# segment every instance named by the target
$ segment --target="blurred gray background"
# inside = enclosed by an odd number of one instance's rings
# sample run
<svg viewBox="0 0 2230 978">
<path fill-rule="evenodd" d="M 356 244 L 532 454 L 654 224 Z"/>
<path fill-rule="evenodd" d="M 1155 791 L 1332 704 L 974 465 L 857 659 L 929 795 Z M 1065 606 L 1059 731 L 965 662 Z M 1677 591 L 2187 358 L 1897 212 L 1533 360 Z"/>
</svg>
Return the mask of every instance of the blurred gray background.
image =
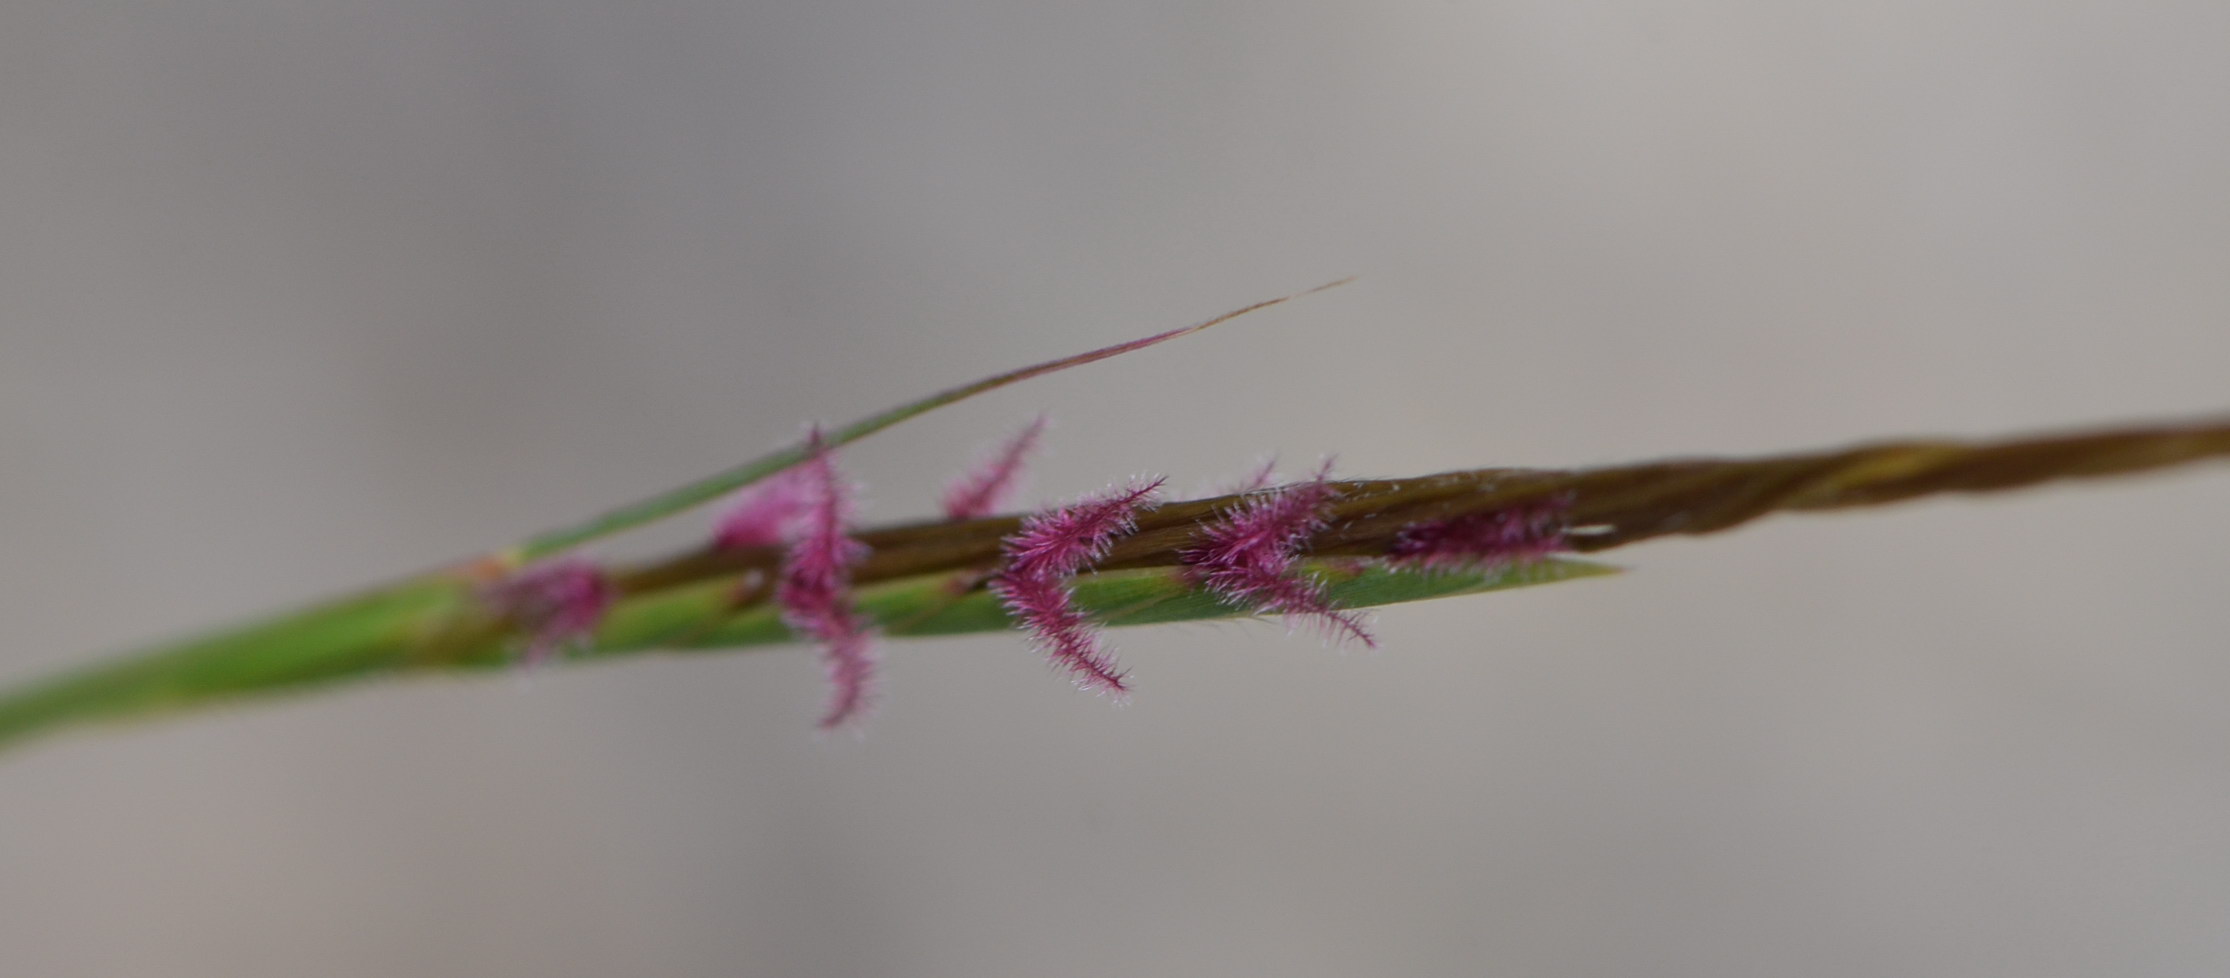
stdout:
<svg viewBox="0 0 2230 978">
<path fill-rule="evenodd" d="M 0 16 L 0 670 L 10 680 L 454 557 L 724 465 L 796 434 L 983 373 L 1157 330 L 1351 273 L 1362 281 L 1172 346 L 983 398 L 851 452 L 878 520 L 917 517 L 968 453 L 1043 408 L 1058 420 L 1034 496 L 1060 498 L 1145 470 L 1189 488 L 1231 479 L 1268 450 L 1358 475 L 1816 447 L 1887 434 L 1974 434 L 2221 409 L 2230 403 L 2230 7 L 2218 2 L 1841 4 L 1572 2 L 1183 3 L 14 0 Z M 891 647 L 886 702 L 864 742 L 817 740 L 818 668 L 804 650 L 370 688 L 157 726 L 66 737 L 0 758 L 0 944 L 7 974 L 72 976 L 1133 975 L 2200 975 L 2230 970 L 2230 471 L 1805 519 L 1620 552 L 1626 577 L 1384 612 L 1381 653 L 1339 652 L 1265 622 L 1120 632 L 1140 692 L 1126 709 L 1075 692 L 1008 635 Z M 700 520 L 607 552 L 650 552 L 703 531 Z"/>
</svg>

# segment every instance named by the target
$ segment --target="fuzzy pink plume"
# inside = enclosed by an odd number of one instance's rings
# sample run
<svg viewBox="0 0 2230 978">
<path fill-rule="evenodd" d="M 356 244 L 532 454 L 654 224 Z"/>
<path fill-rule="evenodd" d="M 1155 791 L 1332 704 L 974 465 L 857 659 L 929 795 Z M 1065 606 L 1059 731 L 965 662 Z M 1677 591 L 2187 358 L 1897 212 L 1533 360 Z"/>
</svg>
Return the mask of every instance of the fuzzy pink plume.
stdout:
<svg viewBox="0 0 2230 978">
<path fill-rule="evenodd" d="M 1035 448 L 1048 422 L 1042 414 L 1028 426 L 981 460 L 948 487 L 942 498 L 942 507 L 948 519 L 959 521 L 989 516 L 1017 490 L 1022 479 L 1025 460 Z"/>
<path fill-rule="evenodd" d="M 1488 568 L 1538 560 L 1567 548 L 1566 530 L 1571 499 L 1558 497 L 1441 521 L 1414 524 L 1403 529 L 1388 554 L 1393 565 L 1440 570 Z"/>
<path fill-rule="evenodd" d="M 715 546 L 724 549 L 735 549 L 782 544 L 788 541 L 810 508 L 812 500 L 811 483 L 803 465 L 776 473 L 744 491 L 720 519 L 715 530 Z"/>
<path fill-rule="evenodd" d="M 839 728 L 861 717 L 869 704 L 876 663 L 868 622 L 853 609 L 850 579 L 851 568 L 867 555 L 867 547 L 847 536 L 852 513 L 851 488 L 840 476 L 817 428 L 809 435 L 811 449 L 807 459 L 791 470 L 802 508 L 789 532 L 776 598 L 786 623 L 796 631 L 819 642 L 833 693 L 819 725 L 824 729 Z"/>
<path fill-rule="evenodd" d="M 1128 691 L 1124 676 L 1098 641 L 1097 631 L 1084 611 L 1076 606 L 1070 580 L 1079 572 L 1102 558 L 1115 541 L 1135 530 L 1137 510 L 1149 504 L 1164 482 L 1162 478 L 1132 480 L 1126 486 L 1027 518 L 1018 531 L 1002 542 L 1007 564 L 989 585 L 1011 614 L 1033 637 L 1034 644 L 1055 664 L 1071 672 L 1079 688 L 1120 696 Z"/>
<path fill-rule="evenodd" d="M 1229 488 L 1225 494 L 1235 494 L 1253 492 L 1270 486 L 1274 479 L 1278 460 L 1274 454 L 1265 458 L 1256 469 L 1245 479 Z"/>
<path fill-rule="evenodd" d="M 1337 492 L 1326 480 L 1331 466 L 1328 460 L 1312 480 L 1271 490 L 1237 506 L 1201 532 L 1197 543 L 1182 554 L 1194 580 L 1236 608 L 1293 616 L 1318 624 L 1333 638 L 1351 637 L 1372 648 L 1376 644 L 1356 613 L 1333 607 L 1322 582 L 1300 567 L 1300 556 L 1309 540 L 1325 525 L 1325 513 Z"/>
<path fill-rule="evenodd" d="M 490 585 L 483 593 L 485 601 L 497 612 L 517 623 L 524 637 L 519 658 L 528 665 L 541 665 L 572 647 L 587 643 L 604 618 L 616 597 L 616 590 L 599 566 L 581 557 L 561 557 L 526 567 Z"/>
</svg>

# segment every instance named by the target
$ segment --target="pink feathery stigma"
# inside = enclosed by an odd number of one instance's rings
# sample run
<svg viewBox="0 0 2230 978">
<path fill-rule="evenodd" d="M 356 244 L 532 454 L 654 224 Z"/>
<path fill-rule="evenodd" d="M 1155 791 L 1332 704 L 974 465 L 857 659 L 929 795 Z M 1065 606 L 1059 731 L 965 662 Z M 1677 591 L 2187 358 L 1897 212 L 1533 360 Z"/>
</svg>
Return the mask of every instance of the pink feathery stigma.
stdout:
<svg viewBox="0 0 2230 978">
<path fill-rule="evenodd" d="M 796 525 L 809 509 L 812 494 L 801 465 L 778 472 L 744 491 L 718 522 L 715 533 L 715 545 L 723 550 L 782 544 L 790 538 Z"/>
<path fill-rule="evenodd" d="M 1270 486 L 1275 476 L 1277 462 L 1277 458 L 1273 455 L 1264 460 L 1260 466 L 1246 479 L 1232 487 L 1226 494 L 1238 494 L 1256 491 Z"/>
<path fill-rule="evenodd" d="M 1332 637 L 1349 636 L 1372 648 L 1376 646 L 1358 614 L 1332 606 L 1323 583 L 1300 566 L 1300 555 L 1310 539 L 1325 525 L 1327 509 L 1338 492 L 1326 481 L 1331 466 L 1328 460 L 1311 481 L 1290 485 L 1239 504 L 1201 532 L 1197 544 L 1182 553 L 1194 580 L 1234 607 L 1293 616 L 1321 625 Z"/>
<path fill-rule="evenodd" d="M 616 599 L 616 590 L 600 568 L 591 562 L 577 557 L 561 557 L 524 568 L 492 584 L 484 592 L 484 598 L 498 613 L 516 622 L 524 637 L 519 658 L 528 665 L 539 665 L 570 648 L 588 642 Z"/>
<path fill-rule="evenodd" d="M 946 489 L 942 501 L 944 512 L 949 519 L 957 521 L 989 516 L 1012 495 L 1021 480 L 1025 460 L 1034 448 L 1047 424 L 1047 418 L 1042 415 L 995 451 L 984 457 Z"/>
<path fill-rule="evenodd" d="M 1076 606 L 1070 580 L 1080 571 L 1102 558 L 1117 539 L 1135 530 L 1137 510 L 1149 504 L 1165 479 L 1133 479 L 1127 486 L 1025 519 L 1019 530 L 1002 542 L 1007 564 L 989 585 L 1013 618 L 1032 634 L 1034 644 L 1055 664 L 1070 671 L 1080 688 L 1120 696 L 1128 691 L 1125 675 L 1116 668 L 1110 654 L 1100 645 L 1089 615 Z"/>
<path fill-rule="evenodd" d="M 786 623 L 796 631 L 819 642 L 833 692 L 820 724 L 825 729 L 837 728 L 861 716 L 869 700 L 876 660 L 866 620 L 852 608 L 850 569 L 867 555 L 867 547 L 846 535 L 851 515 L 850 487 L 839 475 L 817 428 L 809 435 L 810 455 L 794 469 L 805 506 L 786 549 L 776 597 Z"/>
<path fill-rule="evenodd" d="M 873 704 L 872 697 L 877 659 L 870 634 L 863 628 L 857 628 L 823 640 L 825 671 L 831 687 L 830 698 L 819 725 L 822 730 L 837 730 L 857 722 Z"/>
<path fill-rule="evenodd" d="M 1566 532 L 1571 501 L 1568 497 L 1557 497 L 1447 520 L 1414 524 L 1403 529 L 1388 553 L 1393 565 L 1439 570 L 1480 569 L 1534 561 L 1568 548 Z"/>
</svg>

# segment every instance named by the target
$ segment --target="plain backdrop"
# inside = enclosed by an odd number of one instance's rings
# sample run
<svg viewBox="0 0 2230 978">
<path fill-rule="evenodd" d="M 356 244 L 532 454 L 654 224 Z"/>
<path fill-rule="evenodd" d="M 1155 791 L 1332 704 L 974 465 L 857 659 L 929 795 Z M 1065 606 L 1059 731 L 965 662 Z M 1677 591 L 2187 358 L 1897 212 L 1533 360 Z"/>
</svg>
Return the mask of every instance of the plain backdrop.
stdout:
<svg viewBox="0 0 2230 978">
<path fill-rule="evenodd" d="M 1057 420 L 1031 498 L 1056 499 L 1149 471 L 1189 489 L 1232 480 L 1268 452 L 1362 476 L 1822 447 L 1873 436 L 1998 433 L 2230 407 L 2230 5 L 2193 2 L 1386 0 L 1371 3 L 646 0 L 13 0 L 0 11 L 0 679 L 14 680 L 455 557 L 729 464 L 799 433 L 987 372 L 1143 334 L 1352 273 L 1359 283 L 1156 350 L 984 398 L 862 445 L 847 457 L 881 520 L 919 517 L 968 454 L 1044 409 Z M 891 646 L 885 704 L 863 741 L 816 739 L 819 670 L 805 649 L 363 688 L 159 725 L 73 734 L 0 757 L 0 969 L 13 976 L 185 976 L 2198 975 L 2230 971 L 2230 471 L 2202 469 L 2122 482 L 1798 519 L 1618 552 L 1627 576 L 1384 611 L 1378 653 L 1331 649 L 1269 621 L 1132 630 L 1115 637 L 1139 690 L 1126 708 L 1075 692 L 1010 635 Z M 689 520 L 603 552 L 648 554 L 704 532 Z"/>
</svg>

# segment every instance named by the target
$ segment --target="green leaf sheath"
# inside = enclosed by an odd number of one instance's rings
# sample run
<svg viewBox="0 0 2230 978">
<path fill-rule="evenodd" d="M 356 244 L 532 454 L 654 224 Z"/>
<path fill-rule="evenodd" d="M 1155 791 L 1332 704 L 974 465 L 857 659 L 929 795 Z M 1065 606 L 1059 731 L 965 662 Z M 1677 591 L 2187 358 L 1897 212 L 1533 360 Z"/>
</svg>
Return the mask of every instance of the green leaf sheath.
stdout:
<svg viewBox="0 0 2230 978">
<path fill-rule="evenodd" d="M 60 725 L 99 720 L 151 717 L 230 699 L 319 685 L 338 680 L 395 671 L 435 628 L 471 604 L 471 592 L 450 579 L 425 578 L 208 635 L 137 656 L 97 665 L 14 690 L 0 700 L 0 747 Z"/>
<path fill-rule="evenodd" d="M 266 623 L 210 635 L 164 651 L 59 677 L 0 700 L 0 745 L 67 723 L 160 716 L 175 711 L 386 674 L 476 671 L 513 666 L 517 638 L 455 583 L 429 580 L 305 611 Z M 738 578 L 726 577 L 629 597 L 614 607 L 592 643 L 562 661 L 576 663 L 632 656 L 659 650 L 701 652 L 796 642 L 774 607 L 762 600 L 737 609 L 738 598 L 749 593 Z M 1614 569 L 1586 561 L 1556 559 L 1507 568 L 1447 573 L 1390 570 L 1346 560 L 1316 563 L 1333 599 L 1352 606 L 1387 604 L 1533 585 L 1611 573 Z M 1014 625 L 996 599 L 981 587 L 960 591 L 971 579 L 939 574 L 882 583 L 859 590 L 856 606 L 892 638 L 1009 631 Z M 1083 574 L 1074 582 L 1079 605 L 1112 627 L 1244 616 L 1186 584 L 1177 568 Z"/>
<path fill-rule="evenodd" d="M 1523 565 L 1456 572 L 1403 571 L 1348 561 L 1314 561 L 1309 569 L 1327 583 L 1328 598 L 1342 607 L 1365 607 L 1492 591 L 1615 573 L 1615 568 L 1589 561 L 1553 559 Z M 594 655 L 621 655 L 658 647 L 719 649 L 796 641 L 773 607 L 762 604 L 716 619 L 714 627 L 691 630 L 705 618 L 704 604 L 726 601 L 731 590 L 715 586 L 658 608 L 619 609 L 600 632 Z M 1016 626 L 995 597 L 981 587 L 960 592 L 952 575 L 936 575 L 862 588 L 856 603 L 890 637 L 938 636 L 1010 630 Z M 1112 628 L 1250 616 L 1187 584 L 1182 570 L 1166 568 L 1084 574 L 1072 582 L 1079 607 Z"/>
</svg>

